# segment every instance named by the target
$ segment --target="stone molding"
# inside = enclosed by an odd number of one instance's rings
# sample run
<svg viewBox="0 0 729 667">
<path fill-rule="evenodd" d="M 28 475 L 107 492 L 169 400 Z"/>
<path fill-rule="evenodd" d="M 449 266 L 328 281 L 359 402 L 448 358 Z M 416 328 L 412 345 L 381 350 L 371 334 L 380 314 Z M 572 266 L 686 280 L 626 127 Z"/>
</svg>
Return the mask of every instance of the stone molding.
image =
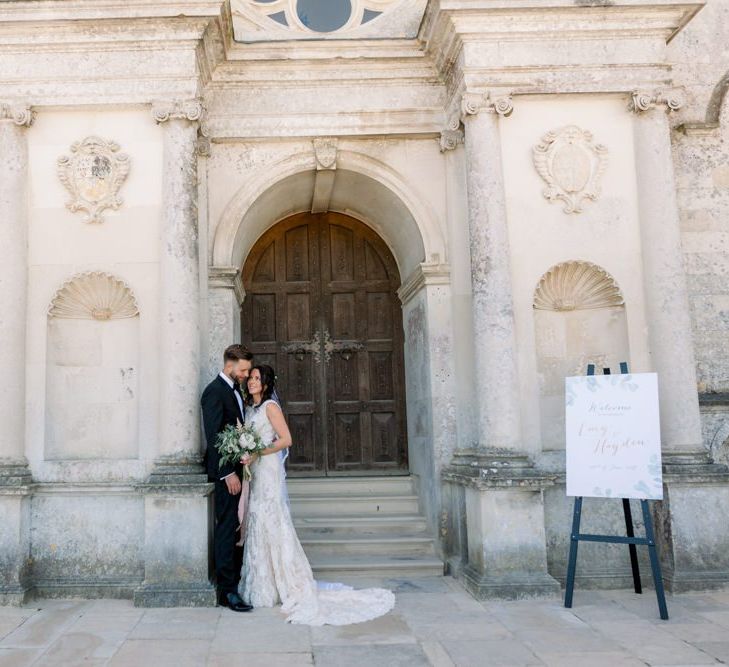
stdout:
<svg viewBox="0 0 729 667">
<path fill-rule="evenodd" d="M 568 213 L 581 213 L 583 200 L 596 201 L 601 193 L 600 181 L 607 167 L 608 148 L 595 142 L 592 133 L 572 125 L 549 132 L 543 136 L 540 143 L 533 148 L 533 165 L 547 186 L 543 191 L 544 197 L 551 202 L 559 200 L 564 202 L 563 212 Z"/>
<path fill-rule="evenodd" d="M 500 95 L 494 95 L 489 92 L 480 93 L 465 91 L 461 98 L 461 119 L 484 112 L 489 113 L 495 113 L 503 117 L 509 117 L 513 112 L 514 108 L 513 103 L 512 94 L 508 93 Z"/>
<path fill-rule="evenodd" d="M 239 305 L 242 305 L 245 297 L 245 291 L 240 270 L 235 267 L 228 267 L 214 266 L 209 268 L 208 277 L 208 285 L 210 289 L 232 289 Z"/>
<path fill-rule="evenodd" d="M 72 155 L 59 157 L 57 161 L 57 173 L 60 180 L 72 197 L 65 205 L 71 212 L 86 211 L 86 216 L 83 221 L 87 223 L 102 223 L 102 213 L 107 209 L 118 210 L 124 201 L 117 195 L 129 173 L 130 160 L 128 155 L 119 152 L 120 146 L 115 142 L 94 136 L 90 136 L 73 143 L 70 148 Z"/>
<path fill-rule="evenodd" d="M 30 127 L 35 119 L 36 113 L 29 105 L 19 104 L 10 104 L 0 103 L 0 120 L 9 120 L 19 126 L 26 127 Z"/>
<path fill-rule="evenodd" d="M 48 316 L 63 319 L 91 319 L 101 321 L 138 317 L 139 311 L 136 300 L 129 286 L 121 280 L 110 274 L 103 272 L 88 272 L 78 274 L 63 284 L 56 293 L 49 307 Z"/>
<path fill-rule="evenodd" d="M 586 261 L 568 261 L 553 266 L 542 276 L 535 290 L 533 304 L 534 309 L 560 312 L 621 306 L 625 303 L 620 289 L 613 277 L 601 267 Z"/>
<path fill-rule="evenodd" d="M 446 285 L 450 284 L 450 265 L 435 261 L 421 263 L 405 280 L 397 291 L 398 296 L 404 306 L 424 287 L 430 285 Z"/>
<path fill-rule="evenodd" d="M 654 109 L 661 109 L 667 112 L 676 111 L 680 109 L 684 104 L 684 96 L 683 91 L 676 89 L 667 89 L 669 90 L 646 91 L 636 90 L 632 92 L 630 102 L 628 107 L 630 111 L 637 114 Z"/>
<path fill-rule="evenodd" d="M 205 110 L 201 99 L 196 98 L 187 100 L 171 100 L 157 101 L 152 104 L 152 115 L 154 120 L 159 124 L 166 122 L 172 119 L 179 120 L 186 120 L 192 122 L 197 122 L 202 120 Z"/>
</svg>

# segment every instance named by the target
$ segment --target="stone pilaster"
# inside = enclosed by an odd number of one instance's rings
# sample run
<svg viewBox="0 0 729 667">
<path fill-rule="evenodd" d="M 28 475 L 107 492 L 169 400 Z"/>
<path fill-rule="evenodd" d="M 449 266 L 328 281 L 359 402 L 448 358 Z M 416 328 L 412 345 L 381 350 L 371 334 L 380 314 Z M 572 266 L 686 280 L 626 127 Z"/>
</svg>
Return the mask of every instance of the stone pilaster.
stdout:
<svg viewBox="0 0 729 667">
<path fill-rule="evenodd" d="M 161 125 L 163 136 L 163 186 L 160 257 L 159 384 L 159 439 L 155 466 L 148 482 L 139 487 L 145 498 L 145 580 L 134 596 L 135 605 L 144 606 L 197 606 L 214 604 L 215 598 L 208 576 L 210 494 L 212 490 L 201 467 L 199 384 L 200 362 L 200 313 L 197 200 L 197 132 L 203 109 L 199 100 L 156 103 L 151 110 L 154 120 Z"/>
<path fill-rule="evenodd" d="M 0 374 L 3 379 L 0 387 L 0 514 L 3 518 L 0 527 L 0 544 L 4 546 L 0 561 L 0 603 L 22 603 L 28 590 L 29 546 L 29 485 L 31 478 L 25 454 L 25 371 L 26 312 L 28 260 L 27 251 L 27 181 L 28 159 L 25 131 L 33 122 L 34 114 L 29 106 L 0 104 L 0 235 L 5 253 L 0 268 Z"/>
<path fill-rule="evenodd" d="M 443 473 L 443 481 L 464 487 L 467 531 L 467 561 L 458 574 L 472 594 L 479 598 L 496 597 L 516 598 L 556 593 L 560 586 L 547 572 L 542 491 L 551 481 L 538 473 L 524 453 L 521 430 L 519 386 L 510 263 L 510 249 L 504 187 L 499 123 L 513 112 L 511 95 L 497 97 L 482 93 L 465 92 L 461 102 L 461 112 L 465 133 L 475 373 L 475 388 L 477 400 L 478 440 L 472 451 L 461 451 Z"/>
<path fill-rule="evenodd" d="M 729 527 L 726 521 L 718 520 L 729 502 L 729 471 L 726 466 L 711 463 L 702 443 L 702 438 L 688 295 L 680 239 L 680 224 L 672 159 L 669 114 L 680 108 L 682 101 L 679 91 L 633 92 L 629 108 L 635 115 L 635 156 L 637 172 L 640 225 L 649 342 L 653 369 L 658 375 L 664 467 L 664 500 L 655 504 L 657 533 L 666 584 L 674 592 L 722 586 L 729 582 Z"/>
<path fill-rule="evenodd" d="M 222 353 L 228 345 L 240 340 L 240 310 L 245 294 L 239 268 L 227 267 L 210 267 L 208 271 L 208 330 L 209 352 L 205 371 L 208 378 L 212 378 L 219 372 L 222 362 Z"/>
<path fill-rule="evenodd" d="M 703 451 L 688 295 L 680 239 L 680 225 L 673 168 L 668 113 L 681 107 L 681 98 L 676 94 L 647 93 L 635 92 L 630 103 L 635 115 L 635 150 L 646 305 L 652 366 L 658 374 L 661 408 L 662 447 L 665 455 L 681 455 Z"/>
<path fill-rule="evenodd" d="M 514 108 L 509 96 L 492 99 L 484 93 L 464 93 L 462 103 L 467 169 L 467 182 L 470 249 L 476 392 L 479 398 L 478 430 L 479 448 L 486 450 L 520 451 L 522 446 L 515 336 L 508 235 L 499 128 L 500 119 L 511 114 Z"/>
</svg>

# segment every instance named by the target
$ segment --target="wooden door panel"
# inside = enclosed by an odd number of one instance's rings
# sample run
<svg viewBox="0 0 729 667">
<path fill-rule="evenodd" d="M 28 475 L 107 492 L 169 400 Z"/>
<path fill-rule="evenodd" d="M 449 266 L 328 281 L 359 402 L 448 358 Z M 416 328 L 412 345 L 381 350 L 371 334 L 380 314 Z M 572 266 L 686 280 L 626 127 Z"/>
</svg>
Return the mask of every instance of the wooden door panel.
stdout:
<svg viewBox="0 0 729 667">
<path fill-rule="evenodd" d="M 315 414 L 293 414 L 288 410 L 287 420 L 292 437 L 293 444 L 289 452 L 289 468 L 293 466 L 314 472 L 321 465 L 317 459 L 317 446 L 315 440 Z"/>
<path fill-rule="evenodd" d="M 285 314 L 286 312 L 286 335 L 285 337 L 287 341 L 307 341 L 313 339 L 313 332 L 311 312 L 311 295 L 307 293 L 290 293 L 285 295 L 286 301 Z"/>
<path fill-rule="evenodd" d="M 271 342 L 276 341 L 276 326 L 277 322 L 276 313 L 276 294 L 251 294 L 250 334 L 249 339 L 252 342 Z"/>
<path fill-rule="evenodd" d="M 355 294 L 347 292 L 332 294 L 331 303 L 332 310 L 331 317 L 331 336 L 336 339 L 355 339 L 356 333 Z"/>
<path fill-rule="evenodd" d="M 393 325 L 391 303 L 392 298 L 390 294 L 382 292 L 367 292 L 367 337 L 370 339 L 392 339 L 393 335 Z"/>
<path fill-rule="evenodd" d="M 330 466 L 359 466 L 363 463 L 362 456 L 362 446 L 360 428 L 360 412 L 351 412 L 349 413 L 335 413 L 334 446 L 331 450 Z"/>
<path fill-rule="evenodd" d="M 309 226 L 305 224 L 286 231 L 285 241 L 286 280 L 290 282 L 308 281 L 310 276 L 310 257 Z"/>
<path fill-rule="evenodd" d="M 384 352 L 370 352 L 368 355 L 369 360 L 370 400 L 392 400 L 394 397 L 394 391 L 392 353 L 388 351 Z"/>
<path fill-rule="evenodd" d="M 354 249 L 354 235 L 352 230 L 346 228 L 338 225 L 329 225 L 329 270 L 328 279 L 334 281 L 355 281 Z"/>
</svg>

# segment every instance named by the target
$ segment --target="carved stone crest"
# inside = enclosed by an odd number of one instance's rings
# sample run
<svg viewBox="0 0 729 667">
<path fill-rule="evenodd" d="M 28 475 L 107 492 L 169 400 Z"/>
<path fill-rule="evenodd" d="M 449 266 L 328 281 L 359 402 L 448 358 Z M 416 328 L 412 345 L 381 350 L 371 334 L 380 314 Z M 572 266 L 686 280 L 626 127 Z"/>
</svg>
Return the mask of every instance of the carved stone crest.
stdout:
<svg viewBox="0 0 729 667">
<path fill-rule="evenodd" d="M 83 140 L 75 143 L 71 146 L 71 156 L 61 156 L 57 162 L 59 178 L 73 198 L 65 205 L 73 212 L 81 210 L 87 213 L 84 222 L 93 223 L 102 223 L 102 212 L 108 208 L 116 210 L 122 205 L 122 199 L 117 195 L 128 174 L 130 165 L 128 155 L 119 152 L 119 145 L 112 141 L 107 141 L 98 137 L 90 136 Z"/>
<path fill-rule="evenodd" d="M 312 140 L 317 166 L 317 170 L 332 170 L 336 169 L 337 151 L 338 142 L 336 138 L 324 137 L 317 137 Z"/>
<path fill-rule="evenodd" d="M 533 159 L 536 170 L 547 185 L 543 192 L 545 198 L 551 201 L 560 200 L 564 202 L 564 213 L 580 213 L 585 200 L 596 200 L 601 192 L 600 181 L 607 166 L 607 148 L 594 142 L 591 133 L 576 126 L 567 126 L 546 134 L 538 145 L 533 148 Z"/>
</svg>

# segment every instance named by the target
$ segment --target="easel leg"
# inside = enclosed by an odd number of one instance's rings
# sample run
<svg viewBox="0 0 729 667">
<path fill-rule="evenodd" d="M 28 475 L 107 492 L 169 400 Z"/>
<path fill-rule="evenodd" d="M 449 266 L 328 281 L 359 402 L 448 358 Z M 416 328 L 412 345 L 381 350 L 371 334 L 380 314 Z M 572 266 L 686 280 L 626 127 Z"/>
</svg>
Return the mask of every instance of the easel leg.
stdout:
<svg viewBox="0 0 729 667">
<path fill-rule="evenodd" d="M 641 500 L 642 509 L 646 533 L 646 537 L 648 541 L 648 548 L 659 609 L 660 618 L 664 620 L 668 620 L 668 614 L 663 583 L 661 570 L 656 547 L 652 521 L 647 500 Z"/>
<path fill-rule="evenodd" d="M 635 592 L 638 594 L 642 594 L 642 587 L 638 562 L 636 544 L 629 544 L 629 552 Z M 626 533 L 628 537 L 634 537 L 634 530 L 630 503 L 629 499 L 625 498 L 622 500 L 626 527 Z"/>
<path fill-rule="evenodd" d="M 572 607 L 573 594 L 577 560 L 578 544 L 578 537 L 580 528 L 582 497 L 575 497 L 574 504 L 572 528 L 570 538 L 571 542 L 570 547 L 567 575 L 565 593 L 565 601 L 564 605 L 567 609 Z"/>
</svg>

